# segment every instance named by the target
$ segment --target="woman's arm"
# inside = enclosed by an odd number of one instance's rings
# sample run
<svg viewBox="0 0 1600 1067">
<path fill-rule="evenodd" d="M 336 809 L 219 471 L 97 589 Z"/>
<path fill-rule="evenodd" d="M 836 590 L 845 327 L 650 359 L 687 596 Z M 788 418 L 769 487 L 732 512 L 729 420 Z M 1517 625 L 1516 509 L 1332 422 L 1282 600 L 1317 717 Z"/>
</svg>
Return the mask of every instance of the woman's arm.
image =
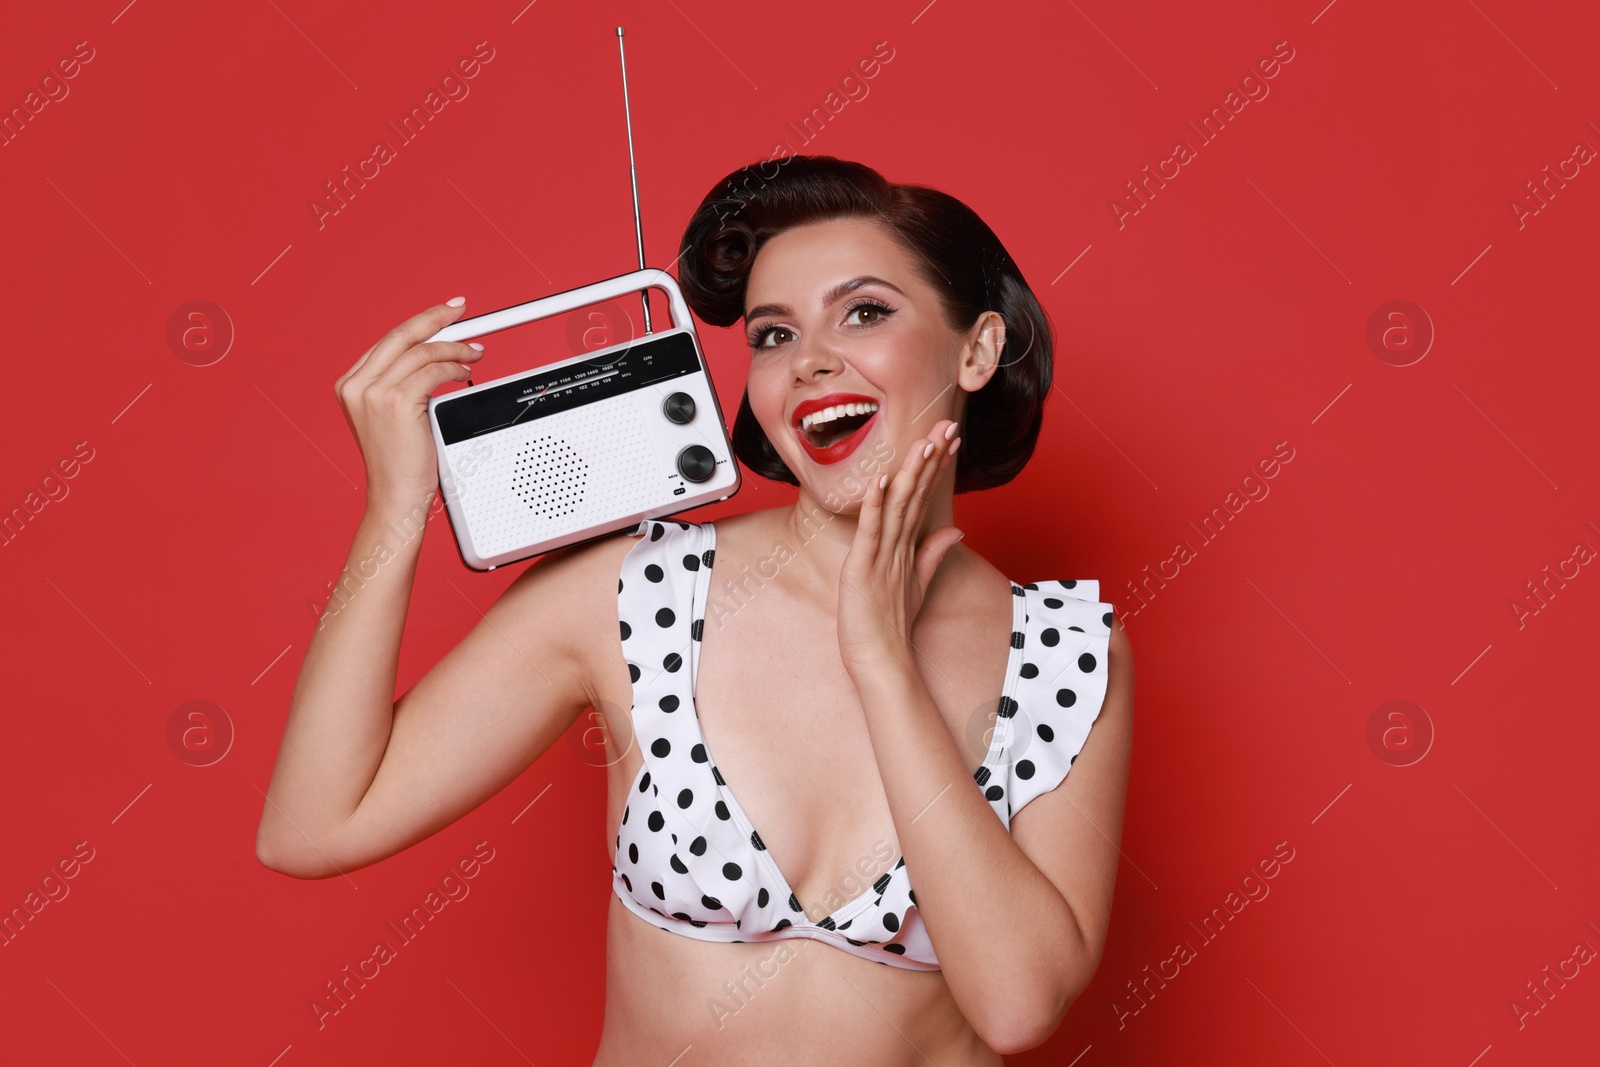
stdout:
<svg viewBox="0 0 1600 1067">
<path fill-rule="evenodd" d="M 257 856 L 268 867 L 299 877 L 325 877 L 363 866 L 405 848 L 458 818 L 510 781 L 557 738 L 592 699 L 583 650 L 615 632 L 614 584 L 617 553 L 603 546 L 617 538 L 547 554 L 523 573 L 463 641 L 397 703 L 394 699 L 399 650 L 427 519 L 438 492 L 437 460 L 427 422 L 427 397 L 442 382 L 464 378 L 480 353 L 464 343 L 424 341 L 458 316 L 463 303 L 437 305 L 399 325 L 365 353 L 336 384 L 335 391 L 367 464 L 368 502 L 335 593 L 320 621 L 299 673 L 258 831 Z"/>
<path fill-rule="evenodd" d="M 1114 618 L 1107 641 L 1107 683 L 1096 721 L 1079 751 L 1078 768 L 1014 812 L 1009 833 L 979 788 L 917 668 L 918 652 L 907 636 L 946 554 L 962 534 L 950 525 L 922 533 L 930 493 L 961 443 L 955 422 L 940 419 L 926 438 L 914 442 L 897 474 L 870 481 L 858 515 L 855 539 L 841 571 L 838 623 L 841 658 L 858 691 L 906 866 L 915 873 L 917 903 L 953 996 L 981 1038 L 1001 1054 L 1026 1050 L 1046 1040 L 1097 968 L 1109 915 L 1131 747 L 1132 662 L 1125 629 Z"/>
<path fill-rule="evenodd" d="M 1105 940 L 1118 857 L 1131 746 L 1133 667 L 1127 633 L 1117 619 L 1109 640 L 1108 689 L 1099 716 L 1070 774 L 1054 789 L 1037 797 L 1014 816 L 1009 834 L 967 772 L 965 760 L 917 669 L 909 658 L 899 669 L 865 672 L 856 682 L 906 866 L 914 871 L 917 904 L 953 996 L 980 1037 L 997 1052 L 1011 1055 L 1046 1041 L 1097 968 Z"/>
<path fill-rule="evenodd" d="M 420 531 L 410 542 L 399 542 L 389 527 L 407 522 L 405 506 L 368 507 L 358 525 L 349 556 L 313 636 L 296 683 L 258 831 L 257 856 L 267 867 L 303 877 L 337 873 L 352 866 L 340 829 L 356 809 L 380 766 L 393 725 L 393 696 L 400 643 L 422 540 Z M 419 509 L 424 524 L 429 514 L 425 505 Z"/>
<path fill-rule="evenodd" d="M 393 700 L 399 647 L 421 536 L 394 552 L 336 613 L 331 605 L 309 648 L 294 695 L 258 832 L 257 855 L 266 866 L 297 877 L 320 878 L 348 872 L 394 854 L 447 826 L 495 794 L 549 749 L 587 706 L 598 703 L 589 680 L 586 651 L 615 636 L 614 578 L 628 539 L 620 535 L 547 553 L 524 571 L 459 644 L 398 700 Z M 381 508 L 364 516 L 350 556 L 354 562 L 379 539 L 394 543 Z"/>
</svg>

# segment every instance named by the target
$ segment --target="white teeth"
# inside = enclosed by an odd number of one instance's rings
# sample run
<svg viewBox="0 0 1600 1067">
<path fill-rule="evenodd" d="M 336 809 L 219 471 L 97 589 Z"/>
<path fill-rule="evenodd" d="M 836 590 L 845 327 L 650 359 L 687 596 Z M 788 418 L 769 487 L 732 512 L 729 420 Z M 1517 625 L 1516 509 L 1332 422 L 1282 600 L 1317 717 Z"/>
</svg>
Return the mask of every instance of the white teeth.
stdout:
<svg viewBox="0 0 1600 1067">
<path fill-rule="evenodd" d="M 802 418 L 801 423 L 802 430 L 808 430 L 812 427 L 830 422 L 842 417 L 870 413 L 878 410 L 878 405 L 874 402 L 856 402 L 837 405 L 820 410 Z"/>
</svg>

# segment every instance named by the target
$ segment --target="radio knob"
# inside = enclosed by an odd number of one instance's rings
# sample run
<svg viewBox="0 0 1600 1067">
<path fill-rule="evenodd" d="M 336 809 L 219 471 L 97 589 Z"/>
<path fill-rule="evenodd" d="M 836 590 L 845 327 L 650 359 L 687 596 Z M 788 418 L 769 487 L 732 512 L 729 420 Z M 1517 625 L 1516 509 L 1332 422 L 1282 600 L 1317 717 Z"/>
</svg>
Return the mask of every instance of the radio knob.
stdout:
<svg viewBox="0 0 1600 1067">
<path fill-rule="evenodd" d="M 714 474 L 716 463 L 715 455 L 705 445 L 696 444 L 685 447 L 677 456 L 677 469 L 686 480 L 697 483 L 706 481 Z"/>
<path fill-rule="evenodd" d="M 695 415 L 696 407 L 694 400 L 689 394 L 680 391 L 673 393 L 666 398 L 663 405 L 663 412 L 666 418 L 672 422 L 679 424 L 685 424 L 691 421 Z"/>
</svg>

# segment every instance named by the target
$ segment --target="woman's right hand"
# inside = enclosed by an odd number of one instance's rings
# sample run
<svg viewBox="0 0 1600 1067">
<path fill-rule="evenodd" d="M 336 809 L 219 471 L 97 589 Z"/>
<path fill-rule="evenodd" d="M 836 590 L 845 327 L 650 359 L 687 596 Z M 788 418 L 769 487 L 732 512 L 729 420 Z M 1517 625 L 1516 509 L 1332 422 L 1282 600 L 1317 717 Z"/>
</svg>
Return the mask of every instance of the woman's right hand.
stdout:
<svg viewBox="0 0 1600 1067">
<path fill-rule="evenodd" d="M 412 506 L 428 502 L 438 487 L 438 461 L 428 419 L 428 402 L 433 390 L 446 381 L 470 379 L 472 363 L 482 356 L 482 345 L 462 342 L 422 342 L 459 317 L 466 300 L 459 296 L 402 322 L 371 347 L 335 384 L 335 393 L 360 449 L 367 472 L 367 506 Z"/>
</svg>

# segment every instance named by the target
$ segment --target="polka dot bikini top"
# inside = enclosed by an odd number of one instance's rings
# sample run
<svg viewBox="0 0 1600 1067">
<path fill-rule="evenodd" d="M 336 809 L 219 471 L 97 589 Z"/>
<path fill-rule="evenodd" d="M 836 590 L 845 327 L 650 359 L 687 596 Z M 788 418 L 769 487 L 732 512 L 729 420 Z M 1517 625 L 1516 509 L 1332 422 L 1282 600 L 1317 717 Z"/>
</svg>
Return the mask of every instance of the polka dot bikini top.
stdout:
<svg viewBox="0 0 1600 1067">
<path fill-rule="evenodd" d="M 715 525 L 645 519 L 632 534 L 641 538 L 623 560 L 618 588 L 621 647 L 632 679 L 634 732 L 644 758 L 624 806 L 613 869 L 614 892 L 630 911 L 661 929 L 709 942 L 768 942 L 797 936 L 819 940 L 866 959 L 908 969 L 937 970 L 940 966 L 919 914 L 904 857 L 863 892 L 817 922 L 811 922 L 718 769 L 698 723 L 694 703 L 699 651 L 715 549 Z M 1098 581 L 1011 584 L 1014 601 L 1010 652 L 990 748 L 973 779 L 1007 830 L 1014 812 L 1062 781 L 1089 733 L 1105 696 L 1112 605 L 1098 601 Z"/>
</svg>

